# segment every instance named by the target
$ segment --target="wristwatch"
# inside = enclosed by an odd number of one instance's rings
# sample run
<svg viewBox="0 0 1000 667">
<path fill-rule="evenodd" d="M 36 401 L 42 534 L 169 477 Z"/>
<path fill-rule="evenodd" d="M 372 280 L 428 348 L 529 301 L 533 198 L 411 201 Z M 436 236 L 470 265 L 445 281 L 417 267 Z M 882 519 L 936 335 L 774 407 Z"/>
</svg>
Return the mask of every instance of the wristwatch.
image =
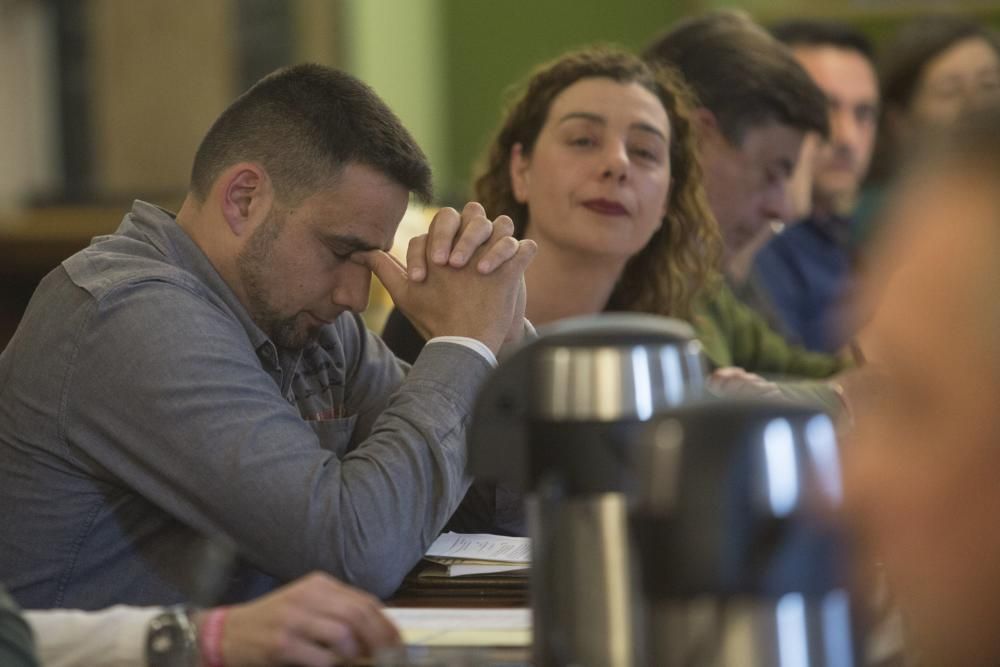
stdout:
<svg viewBox="0 0 1000 667">
<path fill-rule="evenodd" d="M 146 640 L 146 663 L 148 667 L 199 667 L 199 657 L 196 627 L 192 617 L 192 609 L 184 606 L 177 606 L 168 608 L 153 618 L 148 625 Z"/>
</svg>

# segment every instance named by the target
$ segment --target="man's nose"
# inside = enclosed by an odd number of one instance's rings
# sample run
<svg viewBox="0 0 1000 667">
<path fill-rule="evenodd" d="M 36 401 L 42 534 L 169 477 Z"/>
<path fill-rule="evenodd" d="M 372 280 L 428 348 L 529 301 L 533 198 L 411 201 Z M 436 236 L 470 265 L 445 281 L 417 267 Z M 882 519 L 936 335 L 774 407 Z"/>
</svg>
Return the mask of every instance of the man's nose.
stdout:
<svg viewBox="0 0 1000 667">
<path fill-rule="evenodd" d="M 841 109 L 830 114 L 831 128 L 830 142 L 838 152 L 846 150 L 853 153 L 860 139 L 862 131 L 858 120 L 851 109 Z"/>
<path fill-rule="evenodd" d="M 776 220 L 784 222 L 793 222 L 792 203 L 788 194 L 788 178 L 783 178 L 778 181 L 769 185 L 761 201 L 760 213 L 762 217 L 761 224 Z"/>
<path fill-rule="evenodd" d="M 336 305 L 356 313 L 361 313 L 367 308 L 369 300 L 372 271 L 366 266 L 347 261 L 337 271 L 337 280 L 331 294 L 331 300 Z"/>
</svg>

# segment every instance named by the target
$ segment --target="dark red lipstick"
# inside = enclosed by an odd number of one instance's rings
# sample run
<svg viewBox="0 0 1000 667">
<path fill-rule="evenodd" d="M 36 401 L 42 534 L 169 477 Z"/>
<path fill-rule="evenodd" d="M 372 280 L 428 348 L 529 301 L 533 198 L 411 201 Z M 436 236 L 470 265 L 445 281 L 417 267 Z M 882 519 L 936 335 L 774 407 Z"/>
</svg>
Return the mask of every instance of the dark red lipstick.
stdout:
<svg viewBox="0 0 1000 667">
<path fill-rule="evenodd" d="M 583 202 L 583 206 L 590 210 L 603 215 L 622 216 L 628 215 L 628 210 L 618 202 L 612 200 L 602 199 L 592 199 Z"/>
</svg>

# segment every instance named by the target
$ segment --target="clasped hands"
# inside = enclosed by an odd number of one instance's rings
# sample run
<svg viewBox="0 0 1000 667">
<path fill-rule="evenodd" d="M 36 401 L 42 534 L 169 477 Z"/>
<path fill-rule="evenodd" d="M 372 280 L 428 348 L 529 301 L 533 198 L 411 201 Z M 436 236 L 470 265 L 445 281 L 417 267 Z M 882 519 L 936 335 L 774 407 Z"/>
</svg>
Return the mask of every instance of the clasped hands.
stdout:
<svg viewBox="0 0 1000 667">
<path fill-rule="evenodd" d="M 529 240 L 518 241 L 513 236 L 514 227 L 510 217 L 503 215 L 491 221 L 480 204 L 471 201 L 459 212 L 451 208 L 443 208 L 434 216 L 427 233 L 410 240 L 405 265 L 386 252 L 374 251 L 359 254 L 358 261 L 364 262 L 384 285 L 395 303 L 426 339 L 444 335 L 463 336 L 480 340 L 496 353 L 504 342 L 517 340 L 523 332 L 526 297 L 523 273 L 537 250 L 536 244 Z"/>
</svg>

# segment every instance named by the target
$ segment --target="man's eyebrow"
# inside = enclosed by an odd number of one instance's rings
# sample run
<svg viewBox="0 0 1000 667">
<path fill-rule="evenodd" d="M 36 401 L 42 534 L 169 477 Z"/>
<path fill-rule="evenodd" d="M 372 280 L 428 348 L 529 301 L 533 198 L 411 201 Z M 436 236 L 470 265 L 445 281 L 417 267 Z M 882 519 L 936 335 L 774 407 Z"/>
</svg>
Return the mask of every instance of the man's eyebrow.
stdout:
<svg viewBox="0 0 1000 667">
<path fill-rule="evenodd" d="M 605 126 L 607 123 L 606 119 L 601 115 L 589 112 L 569 112 L 559 119 L 559 124 L 569 120 L 580 119 L 598 123 Z M 630 124 L 629 128 L 653 134 L 666 142 L 667 138 L 662 131 L 653 125 L 648 123 L 639 121 Z"/>
<path fill-rule="evenodd" d="M 350 234 L 322 234 L 323 241 L 330 246 L 336 245 L 339 252 L 363 252 L 384 249 L 379 246 L 375 245 L 360 237 Z"/>
</svg>

